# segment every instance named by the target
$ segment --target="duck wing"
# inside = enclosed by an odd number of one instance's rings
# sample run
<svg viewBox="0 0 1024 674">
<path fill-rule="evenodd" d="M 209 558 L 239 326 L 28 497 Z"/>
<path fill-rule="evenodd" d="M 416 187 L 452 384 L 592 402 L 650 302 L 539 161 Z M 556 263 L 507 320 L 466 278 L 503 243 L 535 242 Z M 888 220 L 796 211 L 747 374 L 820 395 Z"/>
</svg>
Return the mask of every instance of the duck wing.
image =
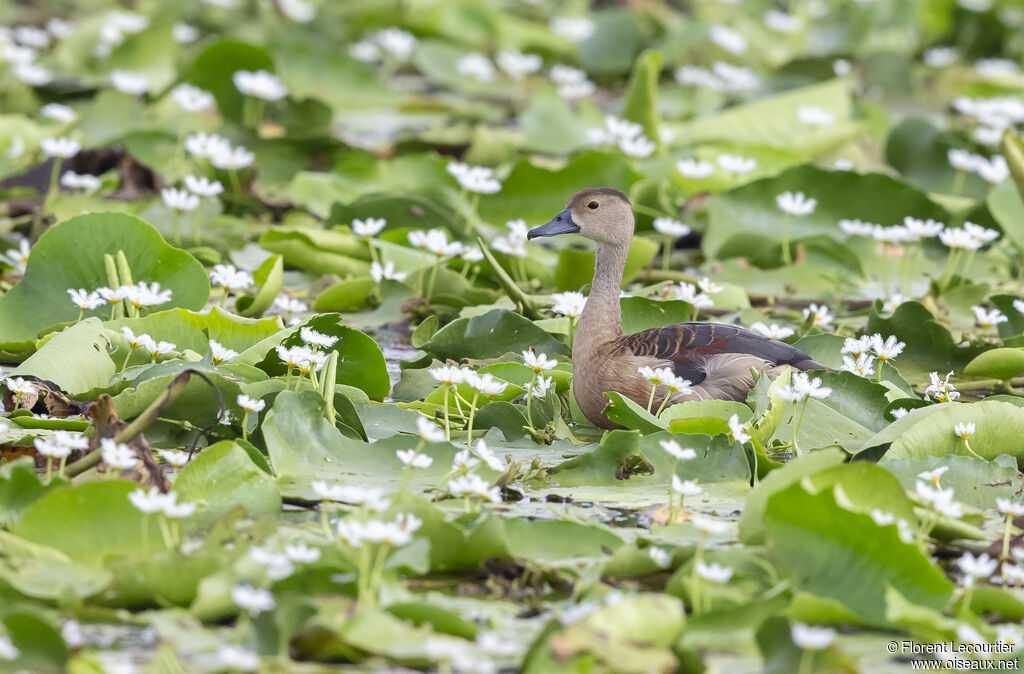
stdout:
<svg viewBox="0 0 1024 674">
<path fill-rule="evenodd" d="M 730 354 L 755 356 L 773 365 L 788 365 L 801 370 L 827 369 L 793 346 L 777 340 L 772 340 L 737 326 L 718 323 L 689 322 L 646 330 L 623 337 L 623 343 L 634 355 L 672 361 L 675 373 L 695 384 L 702 382 L 707 375 L 705 365 L 711 357 Z"/>
</svg>

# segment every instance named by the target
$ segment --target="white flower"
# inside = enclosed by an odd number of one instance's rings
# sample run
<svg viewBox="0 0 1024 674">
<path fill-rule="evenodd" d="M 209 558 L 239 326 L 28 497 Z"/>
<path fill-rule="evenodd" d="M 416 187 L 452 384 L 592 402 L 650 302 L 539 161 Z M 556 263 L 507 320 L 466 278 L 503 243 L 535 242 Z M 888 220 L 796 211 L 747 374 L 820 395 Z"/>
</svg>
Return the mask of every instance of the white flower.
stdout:
<svg viewBox="0 0 1024 674">
<path fill-rule="evenodd" d="M 285 554 L 274 552 L 258 547 L 252 547 L 249 553 L 250 557 L 258 564 L 265 567 L 264 571 L 270 580 L 281 580 L 289 577 L 294 574 L 295 569 L 293 563 Z"/>
<path fill-rule="evenodd" d="M 501 394 L 507 388 L 508 384 L 494 378 L 492 374 L 488 373 L 481 375 L 471 371 L 466 374 L 466 380 L 468 384 L 481 394 L 490 397 Z"/>
<path fill-rule="evenodd" d="M 995 571 L 998 565 L 998 560 L 992 558 L 986 553 L 982 553 L 976 557 L 972 554 L 968 552 L 961 556 L 957 561 L 957 565 L 961 571 L 965 576 L 965 584 L 970 585 L 977 579 L 986 578 L 990 577 Z"/>
<path fill-rule="evenodd" d="M 428 373 L 441 383 L 449 386 L 453 386 L 467 381 L 468 370 L 456 366 L 446 365 L 440 367 L 429 369 Z"/>
<path fill-rule="evenodd" d="M 163 511 L 166 516 L 173 519 L 181 519 L 191 516 L 197 508 L 197 504 L 189 502 L 177 503 L 177 493 L 171 492 L 166 495 L 166 498 L 163 507 Z"/>
<path fill-rule="evenodd" d="M 226 668 L 239 670 L 245 672 L 252 672 L 259 670 L 260 660 L 258 653 L 248 650 L 243 647 L 230 644 L 223 644 L 218 647 L 216 656 L 219 663 Z"/>
<path fill-rule="evenodd" d="M 0 257 L 8 261 L 13 267 L 24 273 L 30 252 L 30 245 L 27 239 L 21 238 L 19 242 L 17 250 L 10 250 L 4 253 L 0 253 Z"/>
<path fill-rule="evenodd" d="M 348 53 L 352 58 L 365 63 L 373 63 L 381 60 L 381 51 L 379 46 L 370 40 L 364 40 L 351 44 L 348 48 Z"/>
<path fill-rule="evenodd" d="M 1010 584 L 1019 585 L 1024 584 L 1024 567 L 1017 564 L 1010 564 L 1004 563 L 1002 570 L 1005 575 L 1007 580 Z"/>
<path fill-rule="evenodd" d="M 77 118 L 77 114 L 71 107 L 57 103 L 49 103 L 40 108 L 41 115 L 52 120 L 63 123 L 71 123 Z"/>
<path fill-rule="evenodd" d="M 480 460 L 472 454 L 469 447 L 456 453 L 453 458 L 453 462 L 451 470 L 452 473 L 467 473 L 480 464 Z"/>
<path fill-rule="evenodd" d="M 979 160 L 984 160 L 984 158 L 959 148 L 955 148 L 947 150 L 947 157 L 948 161 L 952 167 L 960 171 L 972 172 L 976 171 L 979 164 Z"/>
<path fill-rule="evenodd" d="M 979 175 L 988 182 L 993 185 L 1000 183 L 1010 175 L 1008 164 L 1002 155 L 996 155 L 986 161 L 983 157 L 977 163 L 976 170 Z"/>
<path fill-rule="evenodd" d="M 874 356 L 866 353 L 860 353 L 856 358 L 844 355 L 841 370 L 851 372 L 859 376 L 864 377 L 870 376 L 874 374 Z"/>
<path fill-rule="evenodd" d="M 30 381 L 24 379 L 19 377 L 11 377 L 3 380 L 9 391 L 19 395 L 30 394 L 34 392 L 35 388 Z"/>
<path fill-rule="evenodd" d="M 717 45 L 726 51 L 737 56 L 747 51 L 747 40 L 742 34 L 724 25 L 715 24 L 709 27 L 709 38 Z"/>
<path fill-rule="evenodd" d="M 547 377 L 539 376 L 533 384 L 527 386 L 527 392 L 530 396 L 543 399 L 546 395 L 553 382 L 553 378 L 551 376 Z"/>
<path fill-rule="evenodd" d="M 456 241 L 449 242 L 446 233 L 440 229 L 434 228 L 425 232 L 418 230 L 409 232 L 408 236 L 408 240 L 411 245 L 417 248 L 425 250 L 432 253 L 440 259 L 441 258 L 457 255 L 463 250 L 463 246 L 460 242 Z"/>
<path fill-rule="evenodd" d="M 996 500 L 998 511 L 1003 514 L 1011 518 L 1014 518 L 1024 516 L 1024 503 L 1014 502 L 1009 499 L 997 498 Z"/>
<path fill-rule="evenodd" d="M 567 291 L 560 293 L 553 293 L 551 296 L 554 301 L 552 312 L 557 314 L 564 315 L 574 318 L 580 315 L 586 303 L 587 299 L 583 294 L 575 291 Z"/>
<path fill-rule="evenodd" d="M 300 23 L 305 23 L 311 21 L 315 16 L 315 6 L 312 4 L 303 0 L 276 0 L 276 4 L 283 14 L 293 21 Z"/>
<path fill-rule="evenodd" d="M 244 394 L 239 394 L 236 400 L 237 404 L 245 411 L 251 413 L 258 413 L 264 410 L 266 406 L 266 402 L 260 399 L 250 397 Z"/>
<path fill-rule="evenodd" d="M 480 438 L 477 442 L 473 450 L 476 455 L 491 469 L 498 472 L 503 472 L 505 469 L 505 465 L 494 453 L 488 446 L 484 440 Z"/>
<path fill-rule="evenodd" d="M 737 442 L 746 443 L 752 437 L 744 432 L 744 425 L 740 422 L 737 414 L 733 414 L 728 421 L 728 425 L 731 437 Z"/>
<path fill-rule="evenodd" d="M 620 139 L 618 143 L 620 150 L 629 157 L 640 158 L 644 158 L 650 156 L 656 149 L 656 144 L 645 136 L 642 135 L 635 138 L 628 139 L 626 138 Z"/>
<path fill-rule="evenodd" d="M 705 87 L 714 91 L 720 91 L 724 90 L 725 86 L 721 79 L 710 71 L 704 68 L 686 65 L 678 68 L 674 71 L 674 76 L 677 82 L 682 85 Z"/>
<path fill-rule="evenodd" d="M 179 190 L 175 188 L 165 188 L 161 190 L 161 195 L 165 204 L 170 208 L 177 211 L 188 212 L 195 210 L 199 204 L 199 197 L 185 190 Z"/>
<path fill-rule="evenodd" d="M 651 560 L 660 568 L 667 568 L 671 563 L 672 559 L 670 553 L 663 548 L 655 546 L 651 546 L 645 549 Z"/>
<path fill-rule="evenodd" d="M 499 488 L 495 486 L 490 486 L 488 482 L 476 474 L 470 474 L 458 477 L 448 482 L 448 490 L 454 497 L 469 498 L 484 502 L 501 503 L 501 494 Z"/>
<path fill-rule="evenodd" d="M 726 533 L 729 529 L 728 525 L 725 521 L 699 514 L 693 516 L 691 522 L 695 528 L 699 530 L 704 535 L 720 535 Z"/>
<path fill-rule="evenodd" d="M 39 49 L 44 49 L 50 46 L 51 42 L 50 34 L 44 29 L 31 25 L 21 25 L 13 29 L 13 37 L 20 44 Z"/>
<path fill-rule="evenodd" d="M 758 164 L 757 160 L 753 158 L 747 158 L 737 155 L 727 153 L 723 153 L 718 155 L 716 160 L 719 166 L 725 171 L 737 176 L 745 174 L 755 170 Z"/>
<path fill-rule="evenodd" d="M 95 291 L 89 292 L 84 289 L 69 289 L 67 290 L 74 304 L 82 311 L 87 311 L 95 309 L 105 304 L 105 301 Z"/>
<path fill-rule="evenodd" d="M 792 328 L 778 326 L 777 324 L 768 325 L 761 321 L 753 323 L 750 329 L 770 339 L 779 340 L 792 336 L 795 332 Z"/>
<path fill-rule="evenodd" d="M 417 453 L 415 449 L 397 450 L 396 454 L 399 460 L 405 465 L 415 468 L 426 468 L 433 464 L 433 459 L 425 454 Z"/>
<path fill-rule="evenodd" d="M 501 183 L 494 176 L 493 169 L 481 166 L 471 166 L 461 162 L 448 162 L 447 171 L 454 176 L 462 188 L 470 192 L 486 194 L 492 194 L 501 190 Z"/>
<path fill-rule="evenodd" d="M 966 440 L 974 435 L 976 428 L 976 424 L 973 422 L 963 422 L 954 424 L 954 434 L 962 440 Z"/>
<path fill-rule="evenodd" d="M 186 464 L 189 460 L 190 456 L 188 452 L 175 450 L 170 450 L 160 449 L 162 450 L 157 450 L 160 457 L 161 457 L 170 465 L 175 468 L 180 468 Z"/>
<path fill-rule="evenodd" d="M 16 647 L 8 636 L 4 635 L 0 635 L 0 661 L 8 661 L 15 660 L 20 657 L 20 650 Z"/>
<path fill-rule="evenodd" d="M 233 73 L 232 80 L 239 92 L 244 95 L 258 98 L 269 101 L 279 100 L 287 96 L 288 90 L 279 78 L 263 69 L 254 71 L 239 70 Z"/>
<path fill-rule="evenodd" d="M 110 467 L 122 470 L 128 470 L 135 467 L 138 463 L 134 453 L 129 446 L 122 443 L 117 443 L 111 438 L 102 438 L 100 442 L 102 459 Z"/>
<path fill-rule="evenodd" d="M 418 433 L 422 441 L 429 443 L 441 442 L 446 439 L 445 432 L 429 420 L 422 416 L 417 416 L 417 425 Z"/>
<path fill-rule="evenodd" d="M 803 310 L 803 316 L 805 320 L 811 320 L 811 325 L 822 327 L 826 327 L 834 320 L 835 316 L 826 305 L 818 305 L 813 303 Z"/>
<path fill-rule="evenodd" d="M 210 339 L 209 344 L 211 355 L 211 361 L 216 364 L 230 360 L 238 356 L 238 352 L 223 346 L 215 340 Z"/>
<path fill-rule="evenodd" d="M 232 148 L 227 144 L 214 146 L 213 153 L 209 158 L 212 164 L 216 167 L 225 170 L 235 170 L 245 168 L 252 164 L 255 158 L 255 154 L 240 146 Z"/>
<path fill-rule="evenodd" d="M 994 309 L 988 310 L 980 306 L 972 306 L 971 308 L 975 315 L 977 324 L 982 327 L 991 327 L 1009 321 L 1008 317 L 998 309 Z"/>
<path fill-rule="evenodd" d="M 166 496 L 155 487 L 151 487 L 147 490 L 141 489 L 136 489 L 128 494 L 128 498 L 132 505 L 143 513 L 150 514 L 163 511 L 166 500 Z"/>
<path fill-rule="evenodd" d="M 811 650 L 821 650 L 826 648 L 834 641 L 836 634 L 835 630 L 829 628 L 812 626 L 801 623 L 795 623 L 791 625 L 791 636 L 795 645 L 802 649 Z"/>
<path fill-rule="evenodd" d="M 792 193 L 787 191 L 780 194 L 776 197 L 776 203 L 781 210 L 790 215 L 799 216 L 807 215 L 814 212 L 817 202 L 815 198 L 808 198 L 801 192 Z"/>
<path fill-rule="evenodd" d="M 845 233 L 851 235 L 868 236 L 872 236 L 874 231 L 880 226 L 872 223 L 862 221 L 858 219 L 841 219 L 838 224 L 841 230 Z"/>
<path fill-rule="evenodd" d="M 273 308 L 280 312 L 285 314 L 300 313 L 308 311 L 308 305 L 297 299 L 281 295 L 275 298 L 273 304 Z"/>
<path fill-rule="evenodd" d="M 18 79 L 27 84 L 34 87 L 38 87 L 45 86 L 53 81 L 53 74 L 49 69 L 34 63 L 28 63 L 26 64 L 16 64 L 13 69 L 14 74 Z"/>
<path fill-rule="evenodd" d="M 870 340 L 871 350 L 880 360 L 887 361 L 896 357 L 903 351 L 906 346 L 904 342 L 899 342 L 895 336 L 890 336 L 883 340 L 880 334 L 877 333 L 870 336 Z"/>
<path fill-rule="evenodd" d="M 496 70 L 491 60 L 482 54 L 477 52 L 472 52 L 463 56 L 456 61 L 456 69 L 459 74 L 464 76 L 469 77 L 481 82 L 490 82 L 494 80 L 496 76 Z"/>
<path fill-rule="evenodd" d="M 697 455 L 695 450 L 691 448 L 682 448 L 675 439 L 659 441 L 661 448 L 677 460 L 690 460 L 695 459 Z"/>
<path fill-rule="evenodd" d="M 300 338 L 308 345 L 328 349 L 334 346 L 338 342 L 339 337 L 323 334 L 307 326 L 303 326 L 300 330 Z"/>
<path fill-rule="evenodd" d="M 30 47 L 11 44 L 3 44 L 0 50 L 0 57 L 5 62 L 14 66 L 31 64 L 38 58 L 38 54 L 37 50 Z"/>
<path fill-rule="evenodd" d="M 810 106 L 800 105 L 797 110 L 797 116 L 801 123 L 809 127 L 825 127 L 833 125 L 836 120 L 836 114 L 815 106 Z"/>
<path fill-rule="evenodd" d="M 871 511 L 870 515 L 877 525 L 882 526 L 889 526 L 895 522 L 895 517 L 892 513 L 886 512 L 876 508 Z"/>
<path fill-rule="evenodd" d="M 200 34 L 199 30 L 195 27 L 189 24 L 182 22 L 176 22 L 172 28 L 172 36 L 175 41 L 181 44 L 187 44 L 195 41 L 199 38 Z"/>
<path fill-rule="evenodd" d="M 185 137 L 184 146 L 188 153 L 198 158 L 205 159 L 210 159 L 214 156 L 222 153 L 231 151 L 230 143 L 224 138 L 216 134 L 207 134 L 204 132 L 198 132 Z"/>
<path fill-rule="evenodd" d="M 975 250 L 979 249 L 984 244 L 963 228 L 948 228 L 939 233 L 939 237 L 942 243 L 952 249 Z"/>
<path fill-rule="evenodd" d="M 79 151 L 81 147 L 79 143 L 73 139 L 65 137 L 59 137 L 57 138 L 43 138 L 40 142 L 40 146 L 44 153 L 49 157 L 64 159 L 75 156 Z"/>
<path fill-rule="evenodd" d="M 684 177 L 697 180 L 705 178 L 711 175 L 714 171 L 714 165 L 707 161 L 691 159 L 685 159 L 676 162 L 675 166 L 677 171 Z"/>
<path fill-rule="evenodd" d="M 415 50 L 418 44 L 417 38 L 412 34 L 396 27 L 389 27 L 376 32 L 373 37 L 374 41 L 386 52 L 393 57 L 399 60 L 404 61 L 408 59 Z"/>
<path fill-rule="evenodd" d="M 708 277 L 702 277 L 698 282 L 698 287 L 705 293 L 709 295 L 720 293 L 724 289 L 723 286 L 716 284 Z"/>
<path fill-rule="evenodd" d="M 685 224 L 679 221 L 669 217 L 654 218 L 653 225 L 656 231 L 662 234 L 673 237 L 683 237 L 690 233 L 691 229 Z"/>
<path fill-rule="evenodd" d="M 1020 625 L 1010 624 L 995 625 L 996 635 L 996 642 L 1009 646 L 1014 652 L 1021 643 L 1022 635 Z"/>
<path fill-rule="evenodd" d="M 131 286 L 122 286 L 117 289 L 116 294 L 122 299 L 127 301 L 137 308 L 146 308 L 160 305 L 171 301 L 172 293 L 171 289 L 162 289 L 157 281 L 147 285 L 144 281 Z M 103 298 L 104 287 L 97 290 Z"/>
<path fill-rule="evenodd" d="M 532 350 L 522 351 L 524 364 L 533 369 L 535 373 L 540 373 L 541 371 L 554 369 L 558 364 L 557 360 L 548 358 L 547 354 L 541 353 L 537 353 Z"/>
<path fill-rule="evenodd" d="M 995 240 L 1000 236 L 998 231 L 981 226 L 966 220 L 963 224 L 963 229 L 972 237 L 982 243 L 988 243 Z"/>
<path fill-rule="evenodd" d="M 578 17 L 552 17 L 549 26 L 552 31 L 557 35 L 573 42 L 581 42 L 589 38 L 597 28 L 589 18 L 576 16 Z"/>
<path fill-rule="evenodd" d="M 596 85 L 586 77 L 586 73 L 570 66 L 562 64 L 555 64 L 550 71 L 550 77 L 557 87 L 558 94 L 563 98 L 571 100 L 592 95 L 596 90 Z"/>
<path fill-rule="evenodd" d="M 746 67 L 736 66 L 724 62 L 718 61 L 713 64 L 713 74 L 720 80 L 725 91 L 729 93 L 739 94 L 752 91 L 760 85 L 760 79 L 753 71 Z"/>
<path fill-rule="evenodd" d="M 360 219 L 354 219 L 351 226 L 353 233 L 358 236 L 367 237 L 372 237 L 379 233 L 386 225 L 386 219 L 382 218 L 375 218 L 369 217 L 364 220 Z"/>
<path fill-rule="evenodd" d="M 766 12 L 764 19 L 767 26 L 776 31 L 782 33 L 790 34 L 798 32 L 803 28 L 803 20 L 799 17 L 788 14 L 774 9 L 771 9 Z"/>
<path fill-rule="evenodd" d="M 213 197 L 223 192 L 223 185 L 218 181 L 214 180 L 212 181 L 205 177 L 197 177 L 193 175 L 186 175 L 184 181 L 187 189 L 195 195 L 199 197 Z"/>
<path fill-rule="evenodd" d="M 543 63 L 542 57 L 534 54 L 527 54 L 514 50 L 501 50 L 497 54 L 495 59 L 499 67 L 511 77 L 518 80 L 528 75 L 539 71 Z"/>
<path fill-rule="evenodd" d="M 703 489 L 698 485 L 696 481 L 686 480 L 681 480 L 678 476 L 673 474 L 671 477 L 671 485 L 673 492 L 677 493 L 683 496 L 696 496 L 703 493 Z"/>
<path fill-rule="evenodd" d="M 904 226 L 911 236 L 916 240 L 938 236 L 945 228 L 944 224 L 931 219 L 923 220 L 908 216 L 904 218 Z"/>
<path fill-rule="evenodd" d="M 101 182 L 99 178 L 93 175 L 85 174 L 79 174 L 73 171 L 65 171 L 61 177 L 60 181 L 60 185 L 69 189 L 80 189 L 84 191 L 92 191 L 97 189 L 101 186 Z"/>
<path fill-rule="evenodd" d="M 62 459 L 67 457 L 71 454 L 72 448 L 56 441 L 37 437 L 34 441 L 35 450 L 40 454 L 52 458 Z"/>
<path fill-rule="evenodd" d="M 908 409 L 900 407 L 890 410 L 890 414 L 897 420 L 903 418 L 909 413 Z"/>
<path fill-rule="evenodd" d="M 110 78 L 112 85 L 120 92 L 136 96 L 145 94 L 150 90 L 151 86 L 148 78 L 144 74 L 123 70 L 115 70 L 111 72 Z"/>
<path fill-rule="evenodd" d="M 478 262 L 484 259 L 484 253 L 477 247 L 467 247 L 460 255 L 461 260 L 472 263 Z"/>
<path fill-rule="evenodd" d="M 159 356 L 167 354 L 175 350 L 175 344 L 165 341 L 157 341 L 151 338 L 147 335 L 140 336 L 141 346 L 150 354 L 151 358 L 155 360 Z"/>
<path fill-rule="evenodd" d="M 203 111 L 212 107 L 215 101 L 212 94 L 192 85 L 183 83 L 174 88 L 171 94 L 172 98 L 181 108 L 187 112 L 194 113 Z"/>
<path fill-rule="evenodd" d="M 685 282 L 681 282 L 675 289 L 676 299 L 688 302 L 698 309 L 707 308 L 714 306 L 714 300 L 703 292 L 699 293 L 697 287 L 692 284 Z"/>
<path fill-rule="evenodd" d="M 951 371 L 947 373 L 944 379 L 940 379 L 937 372 L 930 372 L 930 384 L 925 391 L 925 395 L 935 398 L 938 402 L 950 402 L 959 398 L 960 394 L 956 389 L 954 385 L 949 382 L 949 378 L 955 373 Z"/>
<path fill-rule="evenodd" d="M 727 583 L 733 575 L 734 571 L 732 568 L 722 566 L 716 562 L 707 565 L 703 560 L 698 560 L 696 564 L 696 573 L 703 579 L 712 582 L 722 584 Z"/>
<path fill-rule="evenodd" d="M 231 597 L 235 604 L 240 608 L 249 612 L 250 616 L 254 617 L 259 614 L 274 609 L 276 605 L 272 594 L 265 590 L 244 584 L 234 585 L 231 591 Z"/>
<path fill-rule="evenodd" d="M 1013 308 L 1019 313 L 1024 314 L 1024 300 L 1014 299 L 1012 304 Z"/>
<path fill-rule="evenodd" d="M 949 466 L 940 466 L 930 471 L 924 471 L 918 474 L 917 478 L 926 482 L 931 482 L 938 487 L 942 476 L 944 474 L 949 470 Z"/>
<path fill-rule="evenodd" d="M 834 171 L 852 171 L 855 169 L 855 165 L 853 161 L 845 158 L 836 158 L 831 166 Z"/>
<path fill-rule="evenodd" d="M 226 291 L 238 291 L 246 289 L 254 284 L 254 278 L 250 273 L 239 270 L 232 265 L 218 264 L 213 267 L 210 273 L 210 279 L 213 284 L 222 288 Z"/>
<path fill-rule="evenodd" d="M 383 279 L 394 280 L 400 282 L 405 280 L 407 277 L 407 272 L 399 272 L 395 271 L 395 266 L 393 262 L 389 261 L 383 267 L 378 261 L 372 261 L 370 268 L 370 273 L 375 282 L 380 283 Z"/>
<path fill-rule="evenodd" d="M 812 380 L 806 372 L 793 372 L 792 384 L 786 386 L 778 391 L 778 395 L 784 400 L 791 402 L 799 402 L 809 398 L 822 399 L 827 398 L 832 392 L 831 388 L 821 386 L 821 379 L 816 377 Z"/>
</svg>

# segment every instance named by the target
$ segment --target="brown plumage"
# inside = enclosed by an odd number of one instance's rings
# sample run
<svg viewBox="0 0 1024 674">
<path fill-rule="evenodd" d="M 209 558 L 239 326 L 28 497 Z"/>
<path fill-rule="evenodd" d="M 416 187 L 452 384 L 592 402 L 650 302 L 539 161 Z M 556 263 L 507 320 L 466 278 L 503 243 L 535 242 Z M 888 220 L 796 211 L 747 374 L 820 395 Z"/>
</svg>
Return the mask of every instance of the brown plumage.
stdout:
<svg viewBox="0 0 1024 674">
<path fill-rule="evenodd" d="M 714 323 L 685 323 L 647 330 L 630 335 L 623 335 L 619 299 L 622 276 L 635 225 L 631 204 L 625 194 L 610 188 L 594 188 L 578 192 L 570 198 L 565 209 L 552 221 L 529 231 L 529 238 L 577 232 L 597 243 L 594 277 L 590 294 L 577 326 L 573 352 L 573 392 L 582 411 L 593 423 L 606 428 L 616 427 L 603 412 L 607 402 L 604 392 L 617 391 L 646 407 L 652 385 L 638 374 L 638 367 L 670 367 L 674 372 L 692 383 L 692 394 L 672 394 L 667 404 L 692 400 L 720 399 L 744 401 L 754 383 L 751 368 L 776 373 L 787 367 L 803 370 L 824 368 L 803 352 L 787 344 L 766 338 L 736 326 Z M 660 386 L 655 405 L 662 404 L 665 388 Z"/>
</svg>

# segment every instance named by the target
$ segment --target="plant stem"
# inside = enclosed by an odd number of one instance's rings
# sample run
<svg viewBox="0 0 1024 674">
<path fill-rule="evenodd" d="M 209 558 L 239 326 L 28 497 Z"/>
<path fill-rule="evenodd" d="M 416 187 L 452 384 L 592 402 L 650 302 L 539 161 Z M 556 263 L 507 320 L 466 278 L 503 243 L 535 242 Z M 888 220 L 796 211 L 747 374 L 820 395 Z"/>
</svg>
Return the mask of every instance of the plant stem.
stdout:
<svg viewBox="0 0 1024 674">
<path fill-rule="evenodd" d="M 243 416 L 242 425 L 243 440 L 248 441 L 248 424 L 249 414 L 250 414 L 248 410 L 244 410 Z"/>
<path fill-rule="evenodd" d="M 651 391 L 648 403 L 646 408 L 649 414 L 651 413 L 657 385 L 653 383 L 651 385 Z"/>
<path fill-rule="evenodd" d="M 670 268 L 670 258 L 672 242 L 673 241 L 672 237 L 665 237 L 663 244 L 662 259 L 662 270 L 667 272 Z"/>
<path fill-rule="evenodd" d="M 532 420 L 532 404 L 531 406 L 532 390 L 536 383 L 538 373 L 534 371 L 530 384 L 526 392 L 526 408 L 528 425 L 532 433 L 535 431 Z"/>
<path fill-rule="evenodd" d="M 799 412 L 794 422 L 793 435 L 793 448 L 795 453 L 798 457 L 802 455 L 798 447 L 797 440 L 800 427 L 810 398 L 805 398 L 802 404 Z"/>
<path fill-rule="evenodd" d="M 675 501 L 673 487 L 673 482 L 672 478 L 675 476 L 677 467 L 678 459 L 673 459 L 672 468 L 669 477 L 667 486 L 669 506 L 669 513 L 667 521 L 667 524 L 670 525 L 674 522 L 676 513 Z M 682 505 L 682 497 L 680 497 L 680 509 Z"/>
<path fill-rule="evenodd" d="M 691 598 L 693 606 L 692 607 L 693 613 L 695 614 L 701 611 L 702 607 L 701 579 L 697 572 L 698 563 L 702 562 L 703 558 L 703 538 L 696 548 L 694 556 L 691 580 L 692 586 L 692 594 Z"/>
<path fill-rule="evenodd" d="M 967 438 L 963 438 L 964 445 L 970 455 L 980 459 L 983 458 L 975 452 L 971 447 Z"/>
<path fill-rule="evenodd" d="M 54 157 L 51 171 L 50 182 L 45 201 L 47 205 L 51 204 L 59 189 L 60 173 L 62 163 L 62 159 L 58 157 Z"/>
<path fill-rule="evenodd" d="M 955 175 L 951 188 L 951 194 L 955 195 L 959 195 L 963 188 L 966 178 L 966 172 L 962 170 L 958 170 Z"/>
<path fill-rule="evenodd" d="M 427 289 L 425 295 L 425 303 L 429 306 L 432 296 L 433 290 L 435 285 L 437 273 L 440 266 L 440 260 L 438 260 L 432 268 L 429 278 Z"/>
<path fill-rule="evenodd" d="M 135 347 L 130 344 L 124 360 L 122 366 L 121 370 L 124 371 L 127 366 Z"/>
<path fill-rule="evenodd" d="M 960 249 L 952 249 L 948 255 L 945 269 L 942 276 L 937 284 L 939 293 L 943 292 L 951 281 L 959 261 Z"/>
<path fill-rule="evenodd" d="M 48 482 L 51 480 L 52 476 L 53 456 L 47 456 L 46 478 Z"/>
<path fill-rule="evenodd" d="M 181 247 L 182 244 L 180 232 L 180 212 L 176 209 L 172 209 L 173 217 L 173 237 L 176 246 Z"/>
<path fill-rule="evenodd" d="M 451 430 L 449 414 L 449 398 L 451 386 L 452 385 L 446 384 L 444 388 L 443 401 L 445 426 L 446 440 L 451 441 Z"/>
<path fill-rule="evenodd" d="M 479 393 L 474 391 L 473 401 L 470 404 L 470 411 L 468 420 L 466 442 L 468 447 L 471 442 L 473 428 L 474 416 L 477 408 L 476 405 L 478 399 Z"/>
<path fill-rule="evenodd" d="M 787 215 L 784 225 L 782 240 L 782 260 L 784 265 L 788 265 L 792 263 L 790 248 L 790 239 L 793 216 Z"/>
<path fill-rule="evenodd" d="M 812 674 L 814 651 L 805 648 L 801 650 L 801 655 L 799 665 L 798 674 Z"/>
<path fill-rule="evenodd" d="M 572 351 L 574 339 L 575 327 L 575 318 L 571 316 L 569 318 L 569 324 L 568 345 L 571 351 Z"/>
<path fill-rule="evenodd" d="M 328 541 L 333 539 L 329 523 L 329 518 L 327 508 L 328 500 L 322 500 L 320 504 L 320 514 L 321 526 Z"/>
</svg>

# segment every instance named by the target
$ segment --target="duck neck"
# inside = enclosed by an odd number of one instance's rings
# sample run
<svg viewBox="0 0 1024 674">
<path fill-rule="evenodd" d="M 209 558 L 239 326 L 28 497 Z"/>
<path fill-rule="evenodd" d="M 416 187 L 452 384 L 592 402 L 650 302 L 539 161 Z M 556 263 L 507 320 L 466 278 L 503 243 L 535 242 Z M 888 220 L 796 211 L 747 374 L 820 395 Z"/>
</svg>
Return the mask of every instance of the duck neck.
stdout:
<svg viewBox="0 0 1024 674">
<path fill-rule="evenodd" d="M 584 351 L 623 336 L 620 303 L 621 283 L 629 247 L 600 243 L 596 251 L 594 276 L 589 297 L 581 315 L 577 331 L 577 344 Z"/>
</svg>

